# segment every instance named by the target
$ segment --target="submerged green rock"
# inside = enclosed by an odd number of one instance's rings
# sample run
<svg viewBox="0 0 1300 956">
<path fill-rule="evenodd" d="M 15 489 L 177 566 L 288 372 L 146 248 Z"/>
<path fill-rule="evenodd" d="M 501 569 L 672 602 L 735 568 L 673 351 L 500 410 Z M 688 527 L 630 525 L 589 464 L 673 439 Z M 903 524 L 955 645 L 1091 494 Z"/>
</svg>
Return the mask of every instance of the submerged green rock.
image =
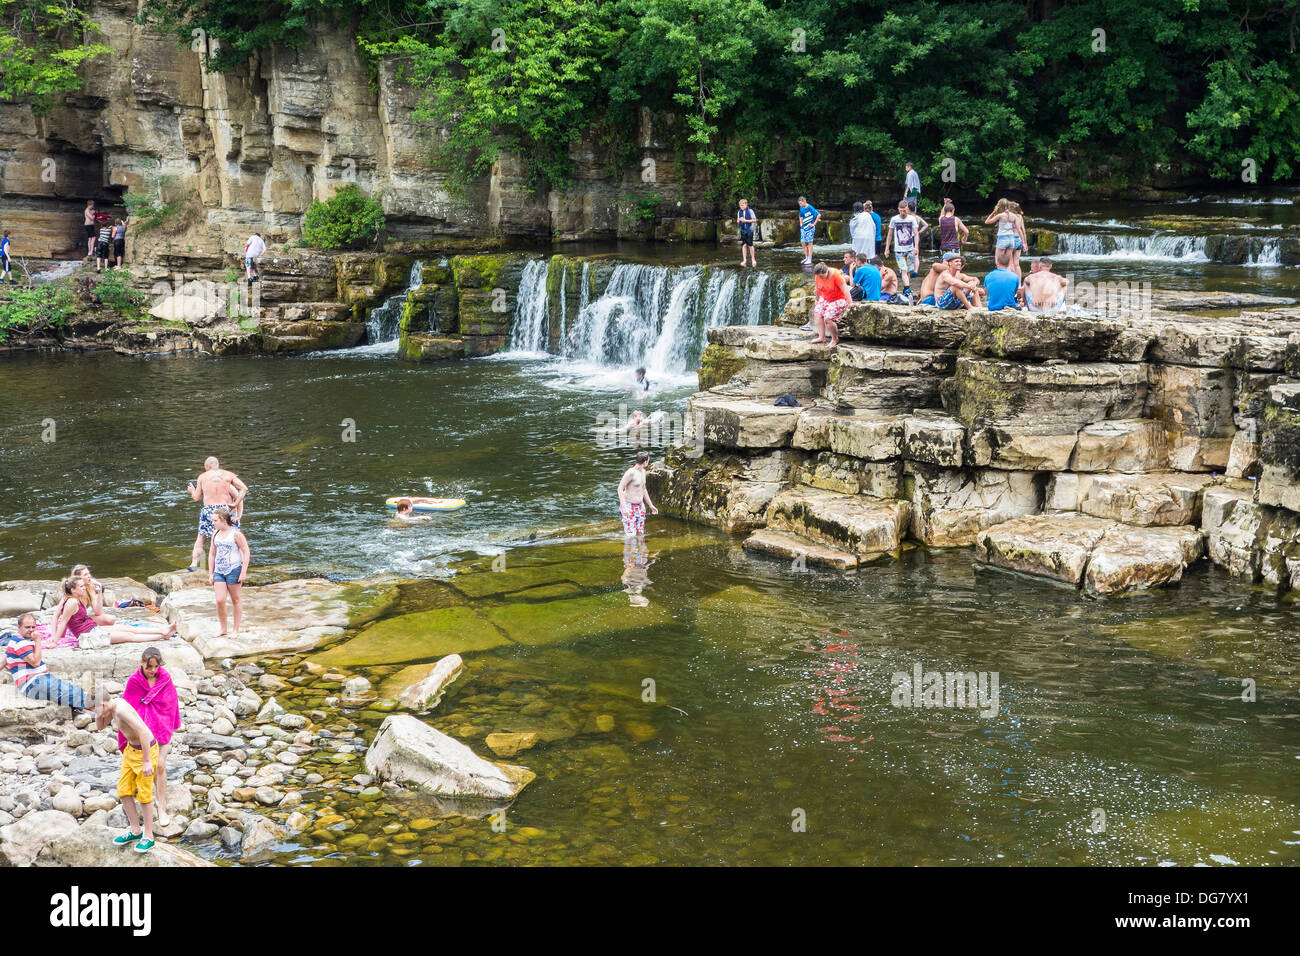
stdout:
<svg viewBox="0 0 1300 956">
<path fill-rule="evenodd" d="M 605 637 L 620 633 L 666 627 L 672 620 L 672 614 L 659 605 L 636 607 L 629 604 L 627 596 L 620 592 L 535 604 L 515 604 L 487 609 L 484 614 L 516 643 L 531 645 L 562 643 L 596 637 Z"/>
<path fill-rule="evenodd" d="M 351 668 L 370 665 L 408 663 L 431 660 L 447 654 L 489 649 L 509 643 L 507 637 L 471 607 L 459 606 L 401 615 L 379 621 L 356 636 L 312 658 L 312 662 L 327 667 Z"/>
</svg>

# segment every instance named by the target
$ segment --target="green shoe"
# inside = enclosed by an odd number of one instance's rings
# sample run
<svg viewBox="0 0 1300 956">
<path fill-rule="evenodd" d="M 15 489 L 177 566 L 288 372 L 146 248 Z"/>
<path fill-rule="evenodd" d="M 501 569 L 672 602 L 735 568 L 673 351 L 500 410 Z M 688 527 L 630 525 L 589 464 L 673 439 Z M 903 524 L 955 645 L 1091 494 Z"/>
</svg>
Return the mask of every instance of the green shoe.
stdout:
<svg viewBox="0 0 1300 956">
<path fill-rule="evenodd" d="M 119 846 L 125 846 L 134 843 L 142 838 L 143 833 L 133 833 L 130 832 L 120 835 L 113 840 L 113 844 Z"/>
<path fill-rule="evenodd" d="M 137 843 L 134 848 L 134 851 L 141 854 L 149 852 L 155 845 L 155 841 L 151 839 L 145 839 Z"/>
</svg>

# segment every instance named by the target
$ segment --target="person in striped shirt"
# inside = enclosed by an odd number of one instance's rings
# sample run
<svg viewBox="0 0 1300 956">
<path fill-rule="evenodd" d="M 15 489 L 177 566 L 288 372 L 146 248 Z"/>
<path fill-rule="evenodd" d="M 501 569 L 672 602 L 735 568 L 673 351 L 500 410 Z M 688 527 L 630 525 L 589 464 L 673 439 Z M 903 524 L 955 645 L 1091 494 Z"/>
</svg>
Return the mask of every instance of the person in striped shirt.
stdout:
<svg viewBox="0 0 1300 956">
<path fill-rule="evenodd" d="M 5 634 L 5 665 L 14 681 L 15 687 L 30 699 L 51 701 L 57 704 L 69 706 L 73 715 L 86 708 L 85 694 L 82 688 L 49 674 L 48 666 L 42 661 L 41 645 L 34 635 L 37 622 L 34 614 L 29 612 L 19 616 L 17 624 L 17 633 Z"/>
</svg>

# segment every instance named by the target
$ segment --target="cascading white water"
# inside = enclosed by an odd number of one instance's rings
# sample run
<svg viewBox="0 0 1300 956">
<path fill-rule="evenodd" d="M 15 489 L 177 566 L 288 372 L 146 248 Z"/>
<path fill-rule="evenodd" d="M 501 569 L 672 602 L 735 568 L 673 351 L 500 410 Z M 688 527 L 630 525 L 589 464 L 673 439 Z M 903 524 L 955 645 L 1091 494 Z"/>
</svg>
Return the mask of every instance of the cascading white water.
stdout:
<svg viewBox="0 0 1300 956">
<path fill-rule="evenodd" d="M 706 341 L 706 329 L 722 325 L 771 323 L 785 303 L 785 280 L 766 273 L 753 273 L 694 266 L 675 267 L 628 263 L 615 264 L 603 289 L 592 298 L 588 284 L 591 264 L 584 261 L 575 310 L 570 302 L 566 271 L 561 272 L 558 297 L 547 294 L 547 274 L 552 265 L 548 260 L 536 260 L 526 265 L 519 289 L 510 342 L 511 351 L 532 352 L 546 350 L 548 341 L 558 341 L 563 356 L 599 365 L 625 368 L 643 365 L 653 374 L 683 374 L 695 368 Z M 558 337 L 551 334 L 550 323 L 557 322 Z"/>
<path fill-rule="evenodd" d="M 1205 251 L 1206 237 L 1158 233 L 1147 235 L 1111 235 L 1063 232 L 1058 234 L 1058 258 L 1109 258 L 1129 260 L 1162 260 L 1194 262 L 1208 261 Z"/>
<path fill-rule="evenodd" d="M 1281 240 L 1276 238 L 1258 239 L 1253 238 L 1248 242 L 1249 249 L 1245 265 L 1256 266 L 1278 266 L 1282 265 L 1281 254 Z"/>
<path fill-rule="evenodd" d="M 412 265 L 408 278 L 408 285 L 405 290 L 388 298 L 380 305 L 372 309 L 367 319 L 367 343 L 371 345 L 395 341 L 399 338 L 402 309 L 410 292 L 421 287 L 422 282 L 421 275 L 423 262 L 416 262 Z"/>
<path fill-rule="evenodd" d="M 549 332 L 547 283 L 548 263 L 545 259 L 531 260 L 526 264 L 521 277 L 517 295 L 517 303 L 512 324 L 509 347 L 512 351 L 541 352 L 546 351 Z"/>
</svg>

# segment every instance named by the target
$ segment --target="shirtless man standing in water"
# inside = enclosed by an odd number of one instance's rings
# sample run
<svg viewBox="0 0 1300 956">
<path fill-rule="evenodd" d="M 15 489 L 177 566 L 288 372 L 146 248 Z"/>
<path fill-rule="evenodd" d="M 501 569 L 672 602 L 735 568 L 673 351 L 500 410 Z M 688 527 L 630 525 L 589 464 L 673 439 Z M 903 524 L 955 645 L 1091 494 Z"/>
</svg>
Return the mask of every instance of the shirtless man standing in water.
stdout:
<svg viewBox="0 0 1300 956">
<path fill-rule="evenodd" d="M 248 492 L 247 486 L 234 474 L 221 468 L 217 458 L 210 457 L 205 460 L 204 471 L 196 480 L 189 483 L 188 490 L 193 500 L 203 502 L 199 516 L 198 533 L 192 551 L 192 556 L 188 571 L 196 570 L 207 541 L 215 532 L 212 516 L 215 509 L 223 506 L 231 509 L 230 524 L 237 529 L 243 509 L 243 501 Z"/>
<path fill-rule="evenodd" d="M 647 451 L 639 451 L 636 456 L 636 463 L 626 471 L 618 487 L 621 515 L 626 538 L 640 538 L 644 536 L 646 509 L 648 505 L 651 514 L 658 514 L 658 510 L 651 500 L 646 488 L 646 471 L 650 456 Z"/>
</svg>

